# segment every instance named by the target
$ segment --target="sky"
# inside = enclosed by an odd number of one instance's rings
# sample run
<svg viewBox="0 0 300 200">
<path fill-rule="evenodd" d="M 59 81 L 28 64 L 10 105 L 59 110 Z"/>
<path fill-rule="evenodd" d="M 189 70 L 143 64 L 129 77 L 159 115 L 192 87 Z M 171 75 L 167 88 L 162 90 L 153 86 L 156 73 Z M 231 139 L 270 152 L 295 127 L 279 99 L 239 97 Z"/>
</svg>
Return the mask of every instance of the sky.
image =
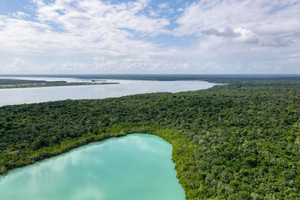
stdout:
<svg viewBox="0 0 300 200">
<path fill-rule="evenodd" d="M 103 74 L 115 73 L 120 74 L 132 74 L 136 73 L 151 74 L 261 74 L 300 74 L 300 0 L 294 0 L 150 0 L 0 0 L 0 74 L 88 74 L 92 73 Z"/>
</svg>

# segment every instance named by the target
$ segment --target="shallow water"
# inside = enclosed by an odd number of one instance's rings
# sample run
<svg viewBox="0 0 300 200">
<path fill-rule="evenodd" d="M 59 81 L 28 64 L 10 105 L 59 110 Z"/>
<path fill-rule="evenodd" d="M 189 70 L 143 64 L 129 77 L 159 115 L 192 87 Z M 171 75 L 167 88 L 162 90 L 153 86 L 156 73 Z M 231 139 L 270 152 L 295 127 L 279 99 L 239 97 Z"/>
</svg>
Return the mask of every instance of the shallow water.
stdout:
<svg viewBox="0 0 300 200">
<path fill-rule="evenodd" d="M 123 137 L 111 139 L 101 142 L 90 144 L 53 158 L 48 159 L 26 167 L 14 170 L 4 176 L 0 176 L 0 199 L 11 200 L 27 199 L 34 200 L 92 200 L 179 200 L 184 200 L 185 196 L 184 191 L 178 181 L 174 168 L 174 164 L 171 160 L 172 146 L 162 139 L 156 136 L 140 134 L 134 134 Z"/>
<path fill-rule="evenodd" d="M 0 89 L 0 106 L 7 105 L 21 104 L 30 103 L 36 103 L 52 101 L 71 99 L 99 99 L 111 97 L 119 97 L 129 95 L 148 93 L 165 92 L 178 92 L 205 89 L 212 87 L 217 84 L 215 84 L 202 81 L 148 81 L 126 80 L 107 80 L 107 82 L 117 82 L 121 84 L 105 85 L 97 85 L 75 86 L 46 87 L 34 88 Z M 71 81 L 67 78 L 62 80 L 67 80 L 71 82 L 76 82 L 76 78 Z M 45 78 L 46 81 L 50 78 Z M 40 77 L 39 80 L 43 80 Z"/>
</svg>

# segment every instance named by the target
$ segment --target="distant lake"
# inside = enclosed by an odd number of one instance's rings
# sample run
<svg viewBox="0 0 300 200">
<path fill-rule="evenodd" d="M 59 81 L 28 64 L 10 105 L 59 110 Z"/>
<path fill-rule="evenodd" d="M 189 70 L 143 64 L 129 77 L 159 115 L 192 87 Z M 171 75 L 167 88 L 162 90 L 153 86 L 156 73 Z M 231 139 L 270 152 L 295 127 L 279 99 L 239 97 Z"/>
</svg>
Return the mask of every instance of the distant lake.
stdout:
<svg viewBox="0 0 300 200">
<path fill-rule="evenodd" d="M 10 200 L 28 199 L 33 200 L 81 200 L 85 199 L 110 200 L 185 200 L 184 190 L 179 183 L 174 168 L 174 164 L 171 160 L 172 146 L 162 139 L 156 136 L 141 134 L 133 134 L 127 136 L 111 139 L 96 143 L 90 144 L 53 158 L 48 159 L 26 167 L 14 170 L 3 176 L 0 176 L 0 189 L 1 199 Z"/>
<path fill-rule="evenodd" d="M 106 82 L 117 82 L 121 84 L 105 85 L 72 86 L 51 87 L 29 88 L 5 89 L 0 89 L 0 106 L 7 105 L 35 103 L 71 99 L 99 99 L 111 97 L 119 97 L 129 95 L 148 93 L 165 92 L 173 92 L 171 93 L 179 92 L 197 90 L 209 88 L 217 84 L 200 81 L 152 81 L 130 80 L 108 80 L 107 78 Z M 49 80 L 47 81 L 64 80 L 69 82 L 73 82 L 92 81 L 87 79 L 63 78 L 48 78 L 38 77 L 40 78 L 28 77 L 26 78 L 18 77 L 19 79 L 36 80 Z"/>
</svg>

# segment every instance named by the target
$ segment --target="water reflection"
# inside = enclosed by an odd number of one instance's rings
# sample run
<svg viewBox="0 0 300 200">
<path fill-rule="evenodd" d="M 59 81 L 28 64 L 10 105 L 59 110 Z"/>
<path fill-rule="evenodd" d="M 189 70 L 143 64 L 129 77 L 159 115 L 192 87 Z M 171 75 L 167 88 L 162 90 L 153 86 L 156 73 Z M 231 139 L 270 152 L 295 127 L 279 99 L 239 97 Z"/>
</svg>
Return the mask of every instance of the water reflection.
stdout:
<svg viewBox="0 0 300 200">
<path fill-rule="evenodd" d="M 121 84 L 107 85 L 76 86 L 56 87 L 32 88 L 4 89 L 0 89 L 0 106 L 7 105 L 30 103 L 37 103 L 42 102 L 62 100 L 69 99 L 93 99 L 113 97 L 119 97 L 129 95 L 146 93 L 165 92 L 177 92 L 197 90 L 210 88 L 216 84 L 200 81 L 145 81 L 123 80 L 108 80 L 106 81 L 118 82 Z"/>
<path fill-rule="evenodd" d="M 172 148 L 170 144 L 155 136 L 139 134 L 134 134 L 126 137 L 113 139 L 98 143 L 88 145 L 57 157 L 43 161 L 33 165 L 13 171 L 7 175 L 0 177 L 0 189 L 1 199 L 11 200 L 16 199 L 46 200 L 55 199 L 69 200 L 80 199 L 127 200 L 151 200 L 155 199 L 172 200 L 184 200 L 184 192 L 177 180 L 174 165 L 171 160 L 171 156 Z"/>
</svg>

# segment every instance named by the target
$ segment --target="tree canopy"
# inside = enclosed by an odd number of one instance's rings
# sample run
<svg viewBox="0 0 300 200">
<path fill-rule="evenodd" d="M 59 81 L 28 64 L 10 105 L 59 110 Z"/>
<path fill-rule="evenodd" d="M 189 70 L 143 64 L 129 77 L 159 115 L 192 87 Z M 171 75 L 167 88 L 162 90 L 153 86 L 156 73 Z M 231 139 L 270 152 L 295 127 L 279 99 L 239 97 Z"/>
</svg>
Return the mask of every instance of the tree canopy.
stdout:
<svg viewBox="0 0 300 200">
<path fill-rule="evenodd" d="M 300 193 L 300 80 L 270 79 L 263 80 L 235 79 L 225 80 L 220 81 L 230 84 L 217 86 L 206 90 L 176 93 L 163 93 L 147 94 L 97 100 L 71 100 L 25 105 L 5 106 L 0 108 L 0 172 L 5 173 L 11 169 L 30 164 L 42 159 L 56 155 L 87 143 L 136 132 L 143 133 L 155 134 L 169 141 L 173 146 L 173 157 L 180 182 L 185 190 L 187 199 L 193 200 L 200 199 L 300 199 Z"/>
</svg>

